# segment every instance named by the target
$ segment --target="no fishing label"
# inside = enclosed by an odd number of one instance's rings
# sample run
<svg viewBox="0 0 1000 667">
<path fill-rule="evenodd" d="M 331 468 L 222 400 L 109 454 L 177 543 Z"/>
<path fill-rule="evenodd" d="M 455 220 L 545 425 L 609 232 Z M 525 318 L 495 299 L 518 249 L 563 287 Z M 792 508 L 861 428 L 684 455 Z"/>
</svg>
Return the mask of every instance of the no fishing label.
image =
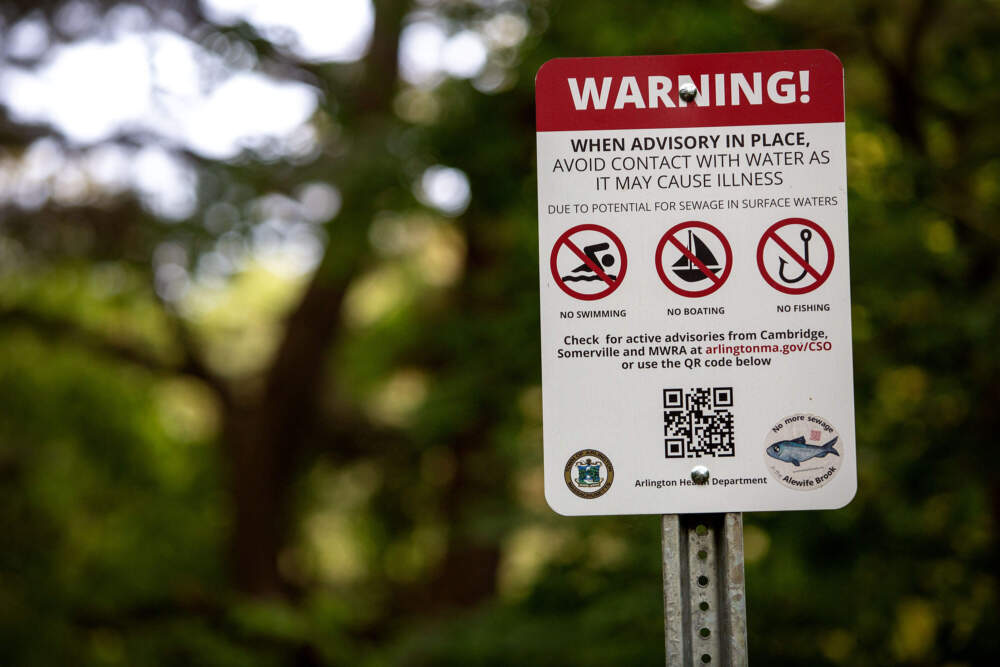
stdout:
<svg viewBox="0 0 1000 667">
<path fill-rule="evenodd" d="M 831 509 L 848 504 L 857 489 L 850 312 L 843 67 L 834 54 L 820 50 L 724 54 L 558 59 L 547 62 L 536 76 L 537 146 L 545 491 L 550 507 L 563 515 L 589 515 Z M 698 484 L 691 476 L 695 465 L 709 468 L 708 480 Z"/>
</svg>

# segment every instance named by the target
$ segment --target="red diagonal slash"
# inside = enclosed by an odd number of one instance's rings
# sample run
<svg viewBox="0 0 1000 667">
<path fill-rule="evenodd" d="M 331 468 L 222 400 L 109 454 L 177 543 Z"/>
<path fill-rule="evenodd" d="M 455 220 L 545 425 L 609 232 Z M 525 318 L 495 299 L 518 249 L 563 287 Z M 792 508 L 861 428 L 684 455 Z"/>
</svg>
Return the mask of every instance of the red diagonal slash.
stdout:
<svg viewBox="0 0 1000 667">
<path fill-rule="evenodd" d="M 816 280 L 821 282 L 823 279 L 822 275 L 809 264 L 776 233 L 776 231 L 770 231 L 769 238 L 777 243 L 782 250 L 783 250 Z"/>
<path fill-rule="evenodd" d="M 608 286 L 613 286 L 615 283 L 605 272 L 600 266 L 595 263 L 568 238 L 566 238 L 563 243 L 582 260 L 586 266 L 596 273 Z"/>
<path fill-rule="evenodd" d="M 671 235 L 669 238 L 670 242 L 703 273 L 718 285 L 722 280 L 687 248 L 677 240 L 676 235 Z"/>
</svg>

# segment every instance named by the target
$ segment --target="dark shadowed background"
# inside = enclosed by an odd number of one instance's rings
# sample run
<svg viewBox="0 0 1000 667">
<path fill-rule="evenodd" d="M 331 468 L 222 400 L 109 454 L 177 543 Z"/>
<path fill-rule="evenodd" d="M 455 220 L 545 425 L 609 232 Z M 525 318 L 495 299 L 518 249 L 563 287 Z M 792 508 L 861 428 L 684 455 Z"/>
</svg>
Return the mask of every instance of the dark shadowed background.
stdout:
<svg viewBox="0 0 1000 667">
<path fill-rule="evenodd" d="M 540 64 L 553 57 L 814 48 L 836 51 L 846 66 L 853 316 L 861 491 L 844 510 L 745 516 L 751 662 L 758 665 L 986 665 L 999 655 L 997 602 L 1000 513 L 998 328 L 1000 225 L 1000 4 L 990 1 L 803 1 L 393 0 L 177 0 L 140 4 L 74 0 L 0 3 L 0 660 L 4 665 L 657 665 L 663 660 L 658 518 L 567 519 L 550 512 L 542 498 L 533 78 Z"/>
</svg>

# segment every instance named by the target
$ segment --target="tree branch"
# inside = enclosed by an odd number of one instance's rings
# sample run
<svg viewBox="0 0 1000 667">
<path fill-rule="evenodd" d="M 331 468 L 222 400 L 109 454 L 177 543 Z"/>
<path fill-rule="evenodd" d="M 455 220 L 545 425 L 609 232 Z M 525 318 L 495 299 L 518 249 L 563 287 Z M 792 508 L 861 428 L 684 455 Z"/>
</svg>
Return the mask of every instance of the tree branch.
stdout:
<svg viewBox="0 0 1000 667">
<path fill-rule="evenodd" d="M 179 363 L 132 344 L 104 336 L 84 327 L 80 323 L 20 307 L 0 311 L 0 325 L 11 328 L 20 326 L 29 328 L 37 334 L 55 340 L 66 341 L 83 349 L 107 358 L 137 366 L 158 374 L 171 375 L 185 375 L 201 380 L 215 388 L 222 381 L 201 363 L 186 354 Z"/>
</svg>

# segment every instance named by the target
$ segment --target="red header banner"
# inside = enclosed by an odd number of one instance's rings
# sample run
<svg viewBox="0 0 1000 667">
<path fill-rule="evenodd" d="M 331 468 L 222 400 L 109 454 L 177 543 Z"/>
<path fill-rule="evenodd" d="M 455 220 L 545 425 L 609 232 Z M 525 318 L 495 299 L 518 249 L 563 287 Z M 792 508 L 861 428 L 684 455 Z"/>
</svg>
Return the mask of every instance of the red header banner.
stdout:
<svg viewBox="0 0 1000 667">
<path fill-rule="evenodd" d="M 543 65 L 536 76 L 536 127 L 538 132 L 670 128 L 844 122 L 843 67 L 837 56 L 826 50 L 800 50 L 716 54 L 552 59 Z"/>
</svg>

